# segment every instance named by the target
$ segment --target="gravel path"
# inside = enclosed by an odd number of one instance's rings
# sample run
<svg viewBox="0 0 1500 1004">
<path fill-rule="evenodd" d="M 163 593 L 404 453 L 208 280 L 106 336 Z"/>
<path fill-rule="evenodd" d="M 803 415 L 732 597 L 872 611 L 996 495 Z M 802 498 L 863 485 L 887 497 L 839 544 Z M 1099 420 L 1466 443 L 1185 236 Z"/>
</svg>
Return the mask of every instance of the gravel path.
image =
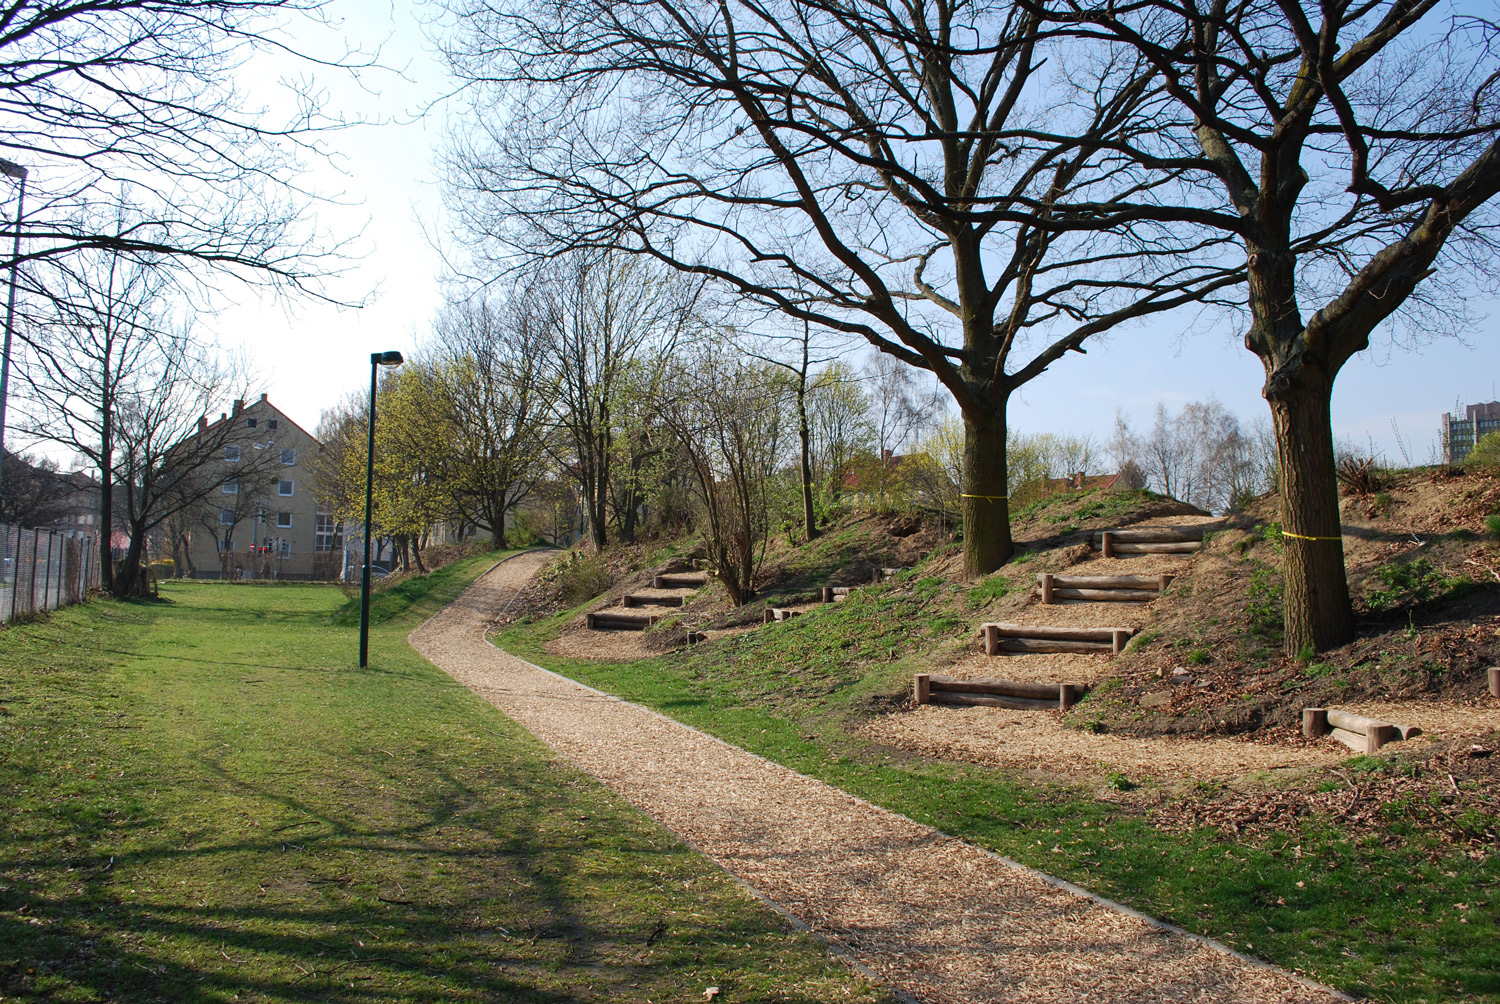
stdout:
<svg viewBox="0 0 1500 1004">
<path fill-rule="evenodd" d="M 485 641 L 486 626 L 550 554 L 526 554 L 502 563 L 410 636 L 418 651 L 753 888 L 898 989 L 926 1002 L 1090 1002 L 1321 1002 L 1339 999 L 1333 994 L 1080 894 L 1041 875 L 651 712 L 584 687 L 501 651 Z"/>
</svg>

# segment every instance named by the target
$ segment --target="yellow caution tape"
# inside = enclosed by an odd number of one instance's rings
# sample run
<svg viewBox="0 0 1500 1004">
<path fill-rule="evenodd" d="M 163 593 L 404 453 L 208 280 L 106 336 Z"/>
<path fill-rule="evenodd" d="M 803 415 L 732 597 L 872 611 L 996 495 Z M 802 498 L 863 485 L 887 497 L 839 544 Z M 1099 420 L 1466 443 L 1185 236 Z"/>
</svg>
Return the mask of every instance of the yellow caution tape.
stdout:
<svg viewBox="0 0 1500 1004">
<path fill-rule="evenodd" d="M 1342 536 L 1312 536 L 1297 534 L 1283 529 L 1281 532 L 1284 537 L 1290 537 L 1298 539 L 1313 541 L 1341 541 Z"/>
<path fill-rule="evenodd" d="M 1007 500 L 1009 496 L 1000 496 L 978 495 L 965 493 L 961 493 L 961 497 L 966 498 L 971 498 L 982 499 L 993 502 Z"/>
</svg>

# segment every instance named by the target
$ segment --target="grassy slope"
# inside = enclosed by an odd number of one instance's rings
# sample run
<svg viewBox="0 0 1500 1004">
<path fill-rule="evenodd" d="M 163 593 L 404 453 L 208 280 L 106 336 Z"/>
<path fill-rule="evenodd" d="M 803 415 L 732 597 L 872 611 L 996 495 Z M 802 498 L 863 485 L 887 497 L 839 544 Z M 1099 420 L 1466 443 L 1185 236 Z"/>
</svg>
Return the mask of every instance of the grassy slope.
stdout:
<svg viewBox="0 0 1500 1004">
<path fill-rule="evenodd" d="M 690 650 L 632 663 L 583 662 L 550 655 L 542 647 L 571 614 L 513 628 L 497 640 L 508 649 L 594 686 L 661 710 L 697 727 L 887 807 L 1286 966 L 1303 970 L 1345 989 L 1392 1001 L 1500 1000 L 1500 945 L 1494 937 L 1500 874 L 1495 857 L 1477 861 L 1420 833 L 1401 833 L 1388 844 L 1352 840 L 1334 827 L 1316 824 L 1261 842 L 1238 841 L 1210 828 L 1179 836 L 1164 833 L 1127 806 L 1096 801 L 1085 790 L 1029 782 L 997 770 L 900 757 L 852 732 L 868 711 L 906 688 L 925 648 L 940 645 L 956 626 L 931 617 L 934 606 L 950 611 L 985 599 L 983 587 L 970 594 L 917 570 L 896 584 L 859 589 L 845 604 L 817 609 L 797 620 Z M 1380 769 L 1381 761 L 1360 759 L 1349 769 Z"/>
<path fill-rule="evenodd" d="M 342 595 L 331 587 L 189 584 L 166 587 L 162 604 L 91 603 L 0 634 L 0 900 L 0 999 L 223 1001 L 700 1000 L 707 985 L 722 987 L 721 1000 L 872 1000 L 882 996 L 633 809 L 562 761 L 409 650 L 404 635 L 494 560 L 480 557 L 381 594 L 369 672 L 352 670 L 355 646 Z"/>
</svg>

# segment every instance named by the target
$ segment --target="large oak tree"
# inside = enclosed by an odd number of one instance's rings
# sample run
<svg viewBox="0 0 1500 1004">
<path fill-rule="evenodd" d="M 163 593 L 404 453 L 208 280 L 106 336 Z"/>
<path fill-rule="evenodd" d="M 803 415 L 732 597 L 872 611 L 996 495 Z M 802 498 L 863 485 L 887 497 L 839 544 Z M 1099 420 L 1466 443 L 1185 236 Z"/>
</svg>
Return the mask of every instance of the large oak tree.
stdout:
<svg viewBox="0 0 1500 1004">
<path fill-rule="evenodd" d="M 1159 70 L 1146 58 L 1095 56 L 1097 47 L 1047 35 L 1041 17 L 1008 3 L 931 0 L 896 5 L 877 0 L 772 0 L 725 4 L 699 0 L 450 0 L 449 61 L 472 95 L 472 115 L 452 144 L 450 191 L 463 234 L 478 253 L 513 265 L 515 254 L 543 259 L 561 248 L 633 252 L 715 281 L 741 299 L 864 340 L 880 351 L 935 375 L 964 414 L 965 568 L 972 576 L 992 571 L 1012 555 L 1006 485 L 1006 407 L 1011 395 L 1090 337 L 1129 320 L 1206 298 L 1237 279 L 1243 265 L 1208 254 L 1221 235 L 1182 241 L 1156 218 L 1141 223 L 1113 207 L 1172 180 L 1116 154 L 1154 128 Z"/>
</svg>

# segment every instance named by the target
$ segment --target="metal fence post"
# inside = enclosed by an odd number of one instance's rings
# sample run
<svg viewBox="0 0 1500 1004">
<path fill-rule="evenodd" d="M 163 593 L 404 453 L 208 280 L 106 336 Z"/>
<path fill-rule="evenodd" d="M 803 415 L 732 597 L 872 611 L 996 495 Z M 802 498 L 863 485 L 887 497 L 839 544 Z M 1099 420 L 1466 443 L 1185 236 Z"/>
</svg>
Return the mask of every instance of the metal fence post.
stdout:
<svg viewBox="0 0 1500 1004">
<path fill-rule="evenodd" d="M 48 546 L 45 569 L 42 599 L 42 606 L 43 612 L 52 609 L 49 605 L 50 599 L 53 546 L 54 542 L 52 532 L 48 530 Z"/>
<path fill-rule="evenodd" d="M 28 613 L 32 615 L 36 614 L 36 570 L 39 554 L 39 543 L 38 532 L 33 528 L 33 545 L 30 569 L 29 586 L 29 599 L 30 605 Z"/>
<path fill-rule="evenodd" d="M 20 554 L 22 543 L 21 535 L 22 531 L 18 525 L 15 529 L 16 541 L 12 558 L 11 581 L 11 608 L 8 620 L 13 622 L 16 617 L 19 589 Z"/>
</svg>

